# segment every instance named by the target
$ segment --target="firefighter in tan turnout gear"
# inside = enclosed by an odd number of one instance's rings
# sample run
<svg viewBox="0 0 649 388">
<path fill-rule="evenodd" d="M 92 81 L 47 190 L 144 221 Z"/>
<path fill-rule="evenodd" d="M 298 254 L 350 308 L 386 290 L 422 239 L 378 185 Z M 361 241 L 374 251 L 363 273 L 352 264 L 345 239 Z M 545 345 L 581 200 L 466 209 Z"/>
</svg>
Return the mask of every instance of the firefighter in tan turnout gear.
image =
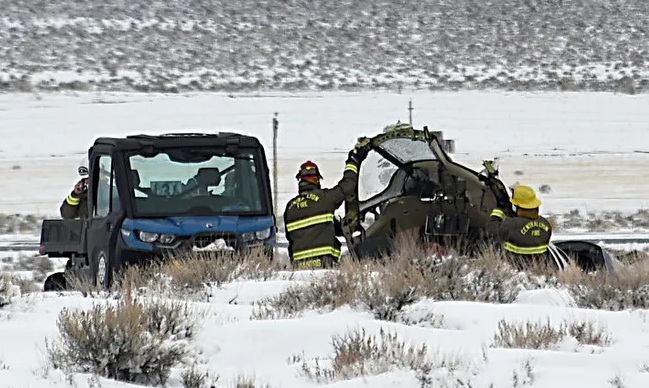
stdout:
<svg viewBox="0 0 649 388">
<path fill-rule="evenodd" d="M 61 217 L 65 219 L 86 218 L 87 216 L 87 193 L 89 172 L 87 156 L 85 157 L 80 164 L 78 168 L 78 173 L 81 178 L 75 185 L 73 189 L 67 197 L 63 201 L 60 207 L 60 211 Z"/>
<path fill-rule="evenodd" d="M 516 208 L 515 214 L 506 214 L 511 212 L 511 204 L 498 203 L 497 207 L 492 210 L 491 215 L 487 228 L 493 235 L 497 237 L 502 247 L 516 266 L 522 269 L 530 265 L 537 260 L 543 260 L 548 258 L 548 247 L 552 234 L 552 227 L 550 222 L 539 214 L 539 208 L 542 202 L 537 197 L 533 189 L 525 185 L 519 185 L 514 188 L 511 202 Z"/>
<path fill-rule="evenodd" d="M 308 161 L 302 164 L 296 176 L 299 188 L 299 194 L 288 202 L 284 214 L 284 220 L 286 235 L 289 245 L 288 249 L 291 262 L 298 267 L 328 267 L 337 262 L 341 253 L 341 244 L 335 236 L 342 236 L 342 230 L 338 221 L 334 216 L 334 211 L 343 204 L 346 198 L 354 194 L 358 179 L 358 168 L 367 155 L 370 148 L 359 143 L 348 155 L 345 166 L 342 179 L 333 188 L 327 189 L 321 188 L 320 182 L 323 177 L 315 163 Z"/>
</svg>

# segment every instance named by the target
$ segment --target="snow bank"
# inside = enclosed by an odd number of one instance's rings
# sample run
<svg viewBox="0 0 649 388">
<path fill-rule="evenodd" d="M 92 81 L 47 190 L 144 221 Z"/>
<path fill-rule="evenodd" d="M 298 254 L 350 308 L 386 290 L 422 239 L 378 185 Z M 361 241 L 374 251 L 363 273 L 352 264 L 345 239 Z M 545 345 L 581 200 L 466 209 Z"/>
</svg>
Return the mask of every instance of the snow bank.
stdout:
<svg viewBox="0 0 649 388">
<path fill-rule="evenodd" d="M 647 316 L 640 311 L 609 312 L 579 309 L 553 301 L 552 290 L 546 290 L 546 297 L 522 298 L 512 304 L 493 304 L 472 302 L 423 300 L 404 309 L 411 322 L 421 322 L 421 317 L 432 313 L 441 318 L 435 325 L 407 324 L 374 320 L 370 314 L 343 307 L 324 313 L 310 312 L 298 319 L 249 319 L 253 303 L 278 291 L 277 282 L 239 281 L 218 290 L 210 303 L 191 303 L 203 312 L 203 318 L 189 341 L 197 357 L 172 369 L 168 384 L 169 388 L 184 387 L 181 376 L 192 368 L 220 377 L 217 386 L 233 386 L 238 380 L 247 379 L 257 387 L 303 388 L 316 386 L 358 388 L 363 387 L 420 386 L 423 377 L 434 385 L 487 387 L 512 385 L 512 378 L 529 381 L 542 388 L 571 387 L 609 387 L 609 380 L 619 377 L 629 388 L 649 384 L 649 375 L 643 371 L 647 362 L 645 350 L 649 335 L 645 329 Z M 96 304 L 115 304 L 112 300 L 82 298 L 72 292 L 60 296 L 37 294 L 24 295 L 15 303 L 0 311 L 0 381 L 9 386 L 51 387 L 66 386 L 75 381 L 77 387 L 138 387 L 82 373 L 66 374 L 49 366 L 44 353 L 44 340 L 57 337 L 56 322 L 63 308 L 89 310 Z M 340 370 L 327 378 L 323 372 L 340 359 L 340 351 L 385 346 L 386 341 L 424 349 L 423 355 L 431 362 L 432 371 L 410 370 L 408 365 L 413 355 L 403 357 L 402 362 L 387 366 L 375 363 L 400 353 L 394 344 L 387 346 L 388 354 L 365 365 L 366 372 L 378 368 L 381 375 L 343 378 Z M 526 323 L 537 330 L 566 330 L 565 337 L 548 349 L 528 349 L 506 346 L 496 340 L 504 328 L 512 329 Z M 608 339 L 591 345 L 594 340 L 577 331 L 591 324 Z M 239 289 L 246 295 L 235 304 L 229 302 L 233 289 Z M 304 375 L 306 370 L 312 375 L 320 373 L 321 384 Z M 372 342 L 349 342 L 354 339 L 372 338 Z"/>
</svg>

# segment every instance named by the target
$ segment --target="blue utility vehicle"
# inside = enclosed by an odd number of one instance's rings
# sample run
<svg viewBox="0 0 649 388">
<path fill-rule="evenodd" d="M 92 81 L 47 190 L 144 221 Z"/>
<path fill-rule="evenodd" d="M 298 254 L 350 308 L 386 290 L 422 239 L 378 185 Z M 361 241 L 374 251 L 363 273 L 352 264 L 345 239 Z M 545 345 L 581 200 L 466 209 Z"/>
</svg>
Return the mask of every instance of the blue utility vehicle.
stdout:
<svg viewBox="0 0 649 388">
<path fill-rule="evenodd" d="M 271 260 L 276 239 L 276 221 L 273 209 L 268 166 L 264 148 L 257 138 L 235 133 L 160 134 L 159 136 L 137 135 L 120 138 L 99 137 L 89 150 L 88 217 L 81 219 L 60 219 L 44 220 L 41 233 L 40 253 L 52 257 L 69 257 L 65 271 L 78 275 L 82 274 L 106 288 L 110 286 L 115 273 L 127 264 L 145 263 L 169 253 L 191 250 L 198 251 L 210 250 L 240 253 L 254 247 L 262 248 Z M 64 272 L 50 275 L 45 283 L 45 291 L 66 289 Z"/>
</svg>

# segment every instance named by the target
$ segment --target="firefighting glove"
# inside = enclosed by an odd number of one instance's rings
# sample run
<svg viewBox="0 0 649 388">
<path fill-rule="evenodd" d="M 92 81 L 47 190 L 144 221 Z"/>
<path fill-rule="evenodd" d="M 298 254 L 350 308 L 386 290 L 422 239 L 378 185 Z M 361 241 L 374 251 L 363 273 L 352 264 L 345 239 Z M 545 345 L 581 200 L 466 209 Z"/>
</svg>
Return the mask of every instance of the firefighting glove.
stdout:
<svg viewBox="0 0 649 388">
<path fill-rule="evenodd" d="M 483 160 L 483 165 L 490 176 L 498 176 L 499 172 L 498 170 L 498 166 L 499 162 L 497 158 L 493 159 L 495 160 Z"/>
<path fill-rule="evenodd" d="M 497 199 L 497 204 L 496 202 L 497 207 L 504 211 L 510 210 L 512 207 L 512 205 L 509 198 L 503 195 L 498 195 L 496 199 Z"/>
<path fill-rule="evenodd" d="M 344 235 L 342 227 L 342 222 L 341 218 L 337 217 L 334 218 L 334 223 L 335 235 L 338 236 L 343 237 Z"/>
<path fill-rule="evenodd" d="M 370 139 L 363 137 L 364 138 L 359 138 L 357 143 L 353 149 L 349 152 L 348 157 L 358 165 L 360 165 L 366 158 L 370 150 Z"/>
<path fill-rule="evenodd" d="M 88 187 L 88 180 L 89 179 L 85 178 L 80 180 L 80 181 L 76 183 L 72 192 L 74 195 L 78 197 L 82 195 L 87 191 Z"/>
</svg>

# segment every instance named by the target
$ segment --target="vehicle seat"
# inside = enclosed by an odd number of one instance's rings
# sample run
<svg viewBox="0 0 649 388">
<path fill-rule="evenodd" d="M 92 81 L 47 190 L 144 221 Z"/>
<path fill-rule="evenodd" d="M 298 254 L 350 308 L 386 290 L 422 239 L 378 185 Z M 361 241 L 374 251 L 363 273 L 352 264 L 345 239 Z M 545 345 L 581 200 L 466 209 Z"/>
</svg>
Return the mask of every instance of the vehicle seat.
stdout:
<svg viewBox="0 0 649 388">
<path fill-rule="evenodd" d="M 218 186 L 221 181 L 221 174 L 219 168 L 200 168 L 197 172 L 195 179 L 199 186 L 203 187 L 210 186 Z"/>
<path fill-rule="evenodd" d="M 404 187 L 404 194 L 409 195 L 417 195 L 421 197 L 427 198 L 433 197 L 438 187 L 438 184 L 432 180 L 425 169 L 419 168 L 414 168 L 411 174 L 405 178 Z"/>
</svg>

